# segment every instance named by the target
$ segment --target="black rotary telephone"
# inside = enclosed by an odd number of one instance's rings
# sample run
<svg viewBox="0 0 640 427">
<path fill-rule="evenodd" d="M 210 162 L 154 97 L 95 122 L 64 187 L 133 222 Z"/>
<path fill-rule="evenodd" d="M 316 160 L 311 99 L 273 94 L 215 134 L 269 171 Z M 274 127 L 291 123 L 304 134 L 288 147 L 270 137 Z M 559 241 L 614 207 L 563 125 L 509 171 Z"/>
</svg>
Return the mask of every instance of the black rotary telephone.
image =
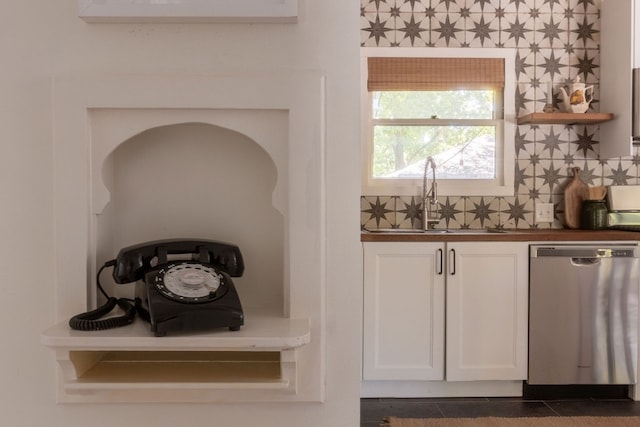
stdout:
<svg viewBox="0 0 640 427">
<path fill-rule="evenodd" d="M 238 247 L 231 244 L 209 240 L 160 240 L 127 247 L 120 250 L 115 260 L 108 261 L 98 271 L 96 281 L 99 289 L 107 299 L 106 303 L 95 310 L 73 316 L 69 322 L 71 328 L 81 330 L 100 330 L 129 325 L 133 320 L 136 313 L 149 322 L 151 330 L 156 336 L 164 336 L 169 332 L 198 331 L 224 327 L 237 331 L 244 323 L 244 317 L 239 297 L 231 277 L 241 277 L 244 271 L 243 259 Z M 103 268 L 113 266 L 113 278 L 117 284 L 136 283 L 134 305 L 129 299 L 109 297 L 102 288 L 99 278 Z M 117 305 L 125 312 L 122 316 L 103 318 Z"/>
</svg>

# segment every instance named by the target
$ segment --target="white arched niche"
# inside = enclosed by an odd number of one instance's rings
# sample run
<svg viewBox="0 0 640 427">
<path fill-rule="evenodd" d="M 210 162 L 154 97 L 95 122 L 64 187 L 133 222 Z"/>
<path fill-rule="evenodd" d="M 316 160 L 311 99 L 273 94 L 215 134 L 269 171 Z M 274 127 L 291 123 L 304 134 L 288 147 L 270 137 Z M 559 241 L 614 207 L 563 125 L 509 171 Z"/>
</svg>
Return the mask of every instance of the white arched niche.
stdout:
<svg viewBox="0 0 640 427">
<path fill-rule="evenodd" d="M 284 297 L 284 210 L 287 205 L 280 200 L 276 209 L 273 202 L 275 189 L 287 185 L 280 183 L 278 169 L 270 154 L 254 140 L 235 130 L 204 122 L 189 122 L 154 127 L 143 131 L 121 143 L 102 160 L 101 178 L 96 180 L 95 204 L 96 240 L 99 253 L 107 259 L 98 259 L 98 265 L 108 260 L 120 248 L 146 241 L 168 238 L 188 238 L 217 240 L 238 245 L 243 255 L 246 268 L 243 276 L 234 280 L 244 306 L 251 308 L 267 308 L 271 311 L 282 312 Z M 260 130 L 260 139 L 277 158 L 286 147 L 286 113 L 281 111 L 242 113 L 252 126 L 266 119 L 272 126 Z M 98 119 L 100 133 L 110 134 L 103 125 L 116 125 L 118 113 L 104 112 L 104 116 L 112 116 L 116 121 Z M 110 294 L 131 297 L 131 286 L 112 286 Z M 226 122 L 215 116 L 224 116 L 224 112 L 208 112 L 209 122 Z M 280 188 L 277 193 L 286 198 L 286 192 Z M 111 281 L 106 274 L 102 283 Z M 112 144 L 100 144 L 108 148 Z"/>
<path fill-rule="evenodd" d="M 322 402 L 324 398 L 326 307 L 326 245 L 325 82 L 321 71 L 289 71 L 276 74 L 229 73 L 205 75 L 80 75 L 56 76 L 53 80 L 53 189 L 55 273 L 54 280 L 57 321 L 44 341 L 68 356 L 71 347 L 91 352 L 98 349 L 152 351 L 158 341 L 146 330 L 125 332 L 116 344 L 98 334 L 88 340 L 69 331 L 67 318 L 96 304 L 95 274 L 102 262 L 113 258 L 121 246 L 142 239 L 202 235 L 235 242 L 247 256 L 246 273 L 258 263 L 250 260 L 247 238 L 258 238 L 267 226 L 282 246 L 282 284 L 268 285 L 237 281 L 245 311 L 245 326 L 237 335 L 226 331 L 194 342 L 212 352 L 228 349 L 228 334 L 242 351 L 251 351 L 258 346 L 275 346 L 269 348 L 282 353 L 283 362 L 292 365 L 292 395 L 287 389 L 272 399 Z M 167 201 L 166 195 L 181 190 L 177 184 L 170 190 L 160 187 L 153 178 L 146 177 L 144 188 L 129 188 L 131 176 L 136 181 L 142 172 L 164 174 L 171 157 L 204 146 L 204 153 L 195 160 L 182 160 L 178 163 L 196 162 L 198 168 L 223 149 L 203 142 L 220 138 L 244 147 L 266 174 L 249 198 L 262 199 L 256 213 L 233 227 L 249 230 L 244 237 L 221 235 L 233 231 L 214 228 L 207 219 L 157 218 L 156 209 L 168 209 L 166 203 L 191 205 L 190 195 Z M 127 217 L 115 213 L 122 203 L 130 203 L 142 190 L 146 201 L 127 206 Z M 178 338 L 164 337 L 160 342 L 181 349 L 184 343 Z M 233 399 L 252 399 L 245 389 L 237 389 Z M 156 154 L 165 162 L 159 171 L 153 168 Z M 162 156 L 151 147 L 170 146 Z M 265 210 L 268 221 L 260 223 L 259 210 Z M 149 220 L 151 224 L 137 229 L 133 225 Z M 206 170 L 195 179 L 209 180 Z M 264 244 L 257 252 L 274 249 Z M 219 390 L 228 400 L 230 390 Z M 252 320 L 265 319 L 264 327 Z M 163 174 L 162 179 L 174 182 Z"/>
</svg>

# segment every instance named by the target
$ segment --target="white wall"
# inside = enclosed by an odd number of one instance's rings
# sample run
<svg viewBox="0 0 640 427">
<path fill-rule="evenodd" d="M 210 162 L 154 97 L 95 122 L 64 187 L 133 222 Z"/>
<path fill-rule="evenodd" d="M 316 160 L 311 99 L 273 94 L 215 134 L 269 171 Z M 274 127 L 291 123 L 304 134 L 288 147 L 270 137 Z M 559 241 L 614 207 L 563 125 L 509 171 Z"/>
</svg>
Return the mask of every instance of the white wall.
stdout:
<svg viewBox="0 0 640 427">
<path fill-rule="evenodd" d="M 5 426 L 110 426 L 114 423 L 167 426 L 187 420 L 194 424 L 236 426 L 251 425 L 272 426 L 356 426 L 358 421 L 360 317 L 361 279 L 359 232 L 359 183 L 358 92 L 359 4 L 354 0 L 300 0 L 300 20 L 294 25 L 87 24 L 76 17 L 76 0 L 35 0 L 28 2 L 6 0 L 0 4 L 0 52 L 2 56 L 0 76 L 0 128 L 3 132 L 0 156 L 0 275 L 6 299 L 0 317 L 2 333 L 0 406 Z M 327 324 L 327 400 L 324 404 L 188 405 L 59 405 L 55 404 L 56 368 L 52 352 L 40 344 L 40 332 L 55 322 L 55 292 L 50 279 L 53 274 L 53 225 L 51 76 L 84 73 L 204 73 L 239 69 L 272 70 L 287 69 L 322 69 L 327 77 Z"/>
</svg>

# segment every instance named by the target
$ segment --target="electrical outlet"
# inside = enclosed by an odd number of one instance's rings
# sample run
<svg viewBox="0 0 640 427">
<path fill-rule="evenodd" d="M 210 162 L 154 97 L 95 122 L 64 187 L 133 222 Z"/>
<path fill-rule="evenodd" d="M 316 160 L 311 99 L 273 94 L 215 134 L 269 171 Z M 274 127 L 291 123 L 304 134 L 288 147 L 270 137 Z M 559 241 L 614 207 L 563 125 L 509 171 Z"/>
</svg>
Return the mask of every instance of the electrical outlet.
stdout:
<svg viewBox="0 0 640 427">
<path fill-rule="evenodd" d="M 553 222 L 554 218 L 554 205 L 551 203 L 537 203 L 535 207 L 535 223 Z"/>
</svg>

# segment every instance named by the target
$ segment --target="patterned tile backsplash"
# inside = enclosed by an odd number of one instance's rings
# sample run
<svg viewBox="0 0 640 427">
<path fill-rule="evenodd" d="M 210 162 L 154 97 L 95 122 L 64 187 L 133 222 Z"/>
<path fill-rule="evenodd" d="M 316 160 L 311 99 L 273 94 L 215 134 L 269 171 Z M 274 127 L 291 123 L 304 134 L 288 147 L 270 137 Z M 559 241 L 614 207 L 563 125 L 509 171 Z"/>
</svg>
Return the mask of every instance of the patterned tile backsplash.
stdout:
<svg viewBox="0 0 640 427">
<path fill-rule="evenodd" d="M 542 111 L 546 101 L 546 85 L 550 80 L 556 88 L 580 76 L 582 81 L 595 86 L 595 99 L 591 105 L 591 111 L 598 111 L 600 0 L 361 0 L 361 46 L 366 47 L 396 47 L 515 48 L 517 53 L 515 74 L 517 79 L 516 110 L 519 115 Z M 438 227 L 461 228 L 501 227 L 506 228 L 561 228 L 563 223 L 563 191 L 574 167 L 579 167 L 581 180 L 590 185 L 617 185 L 640 184 L 640 154 L 636 151 L 635 156 L 611 159 L 599 159 L 599 125 L 522 125 L 517 128 L 515 140 L 515 195 L 510 197 L 468 197 L 464 195 L 439 198 L 441 222 Z M 366 227 L 421 227 L 420 201 L 418 196 L 374 196 L 362 195 L 361 200 L 361 226 Z M 534 224 L 535 203 L 554 203 L 555 222 Z"/>
</svg>

